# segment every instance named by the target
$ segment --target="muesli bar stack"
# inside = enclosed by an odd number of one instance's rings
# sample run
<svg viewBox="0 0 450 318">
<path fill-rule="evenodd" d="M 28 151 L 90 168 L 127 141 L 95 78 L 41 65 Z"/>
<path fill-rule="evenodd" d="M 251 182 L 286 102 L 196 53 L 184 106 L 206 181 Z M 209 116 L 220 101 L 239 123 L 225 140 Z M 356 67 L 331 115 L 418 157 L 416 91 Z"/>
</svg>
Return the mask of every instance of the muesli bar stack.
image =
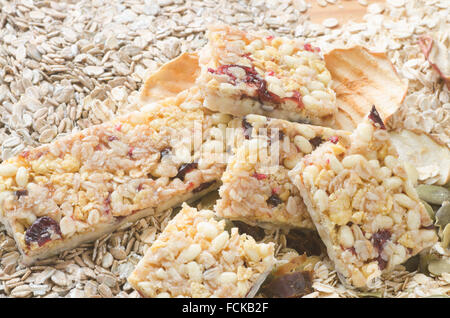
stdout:
<svg viewBox="0 0 450 318">
<path fill-rule="evenodd" d="M 213 139 L 214 131 L 224 129 L 232 116 L 217 114 L 210 115 L 203 112 L 201 99 L 186 93 L 160 103 L 148 105 L 141 110 L 67 136 L 54 142 L 25 152 L 0 164 L 0 220 L 15 239 L 23 257 L 23 262 L 27 264 L 76 246 L 85 241 L 93 240 L 127 222 L 168 209 L 185 201 L 195 199 L 217 187 L 226 164 L 215 161 L 214 152 L 224 151 L 223 141 Z"/>
<path fill-rule="evenodd" d="M 197 81 L 205 99 L 205 106 L 212 110 L 239 116 L 243 116 L 247 114 L 257 114 L 299 122 L 316 124 L 331 123 L 337 110 L 335 103 L 335 94 L 331 87 L 331 77 L 319 52 L 319 48 L 314 47 L 307 43 L 284 37 L 273 37 L 263 33 L 245 32 L 229 26 L 214 26 L 209 28 L 207 35 L 209 42 L 201 51 L 199 61 L 201 68 L 201 73 Z"/>
<path fill-rule="evenodd" d="M 237 228 L 232 228 L 229 232 L 225 230 L 225 220 L 218 221 L 214 219 L 215 213 L 209 210 L 199 211 L 184 204 L 182 210 L 171 220 L 155 242 L 149 247 L 144 256 L 127 280 L 143 297 L 251 297 L 255 294 L 274 264 L 274 243 L 256 243 L 253 238 L 245 234 L 239 235 Z"/>
<path fill-rule="evenodd" d="M 375 286 L 382 272 L 389 271 L 396 265 L 400 264 L 436 242 L 437 238 L 432 222 L 424 206 L 420 201 L 404 166 L 400 161 L 382 121 L 374 106 L 367 119 L 359 125 L 350 138 L 342 138 L 336 142 L 330 141 L 325 143 L 303 159 L 289 174 L 293 183 L 298 187 L 318 231 L 327 248 L 329 257 L 334 261 L 336 268 L 344 283 L 362 288 L 369 288 Z"/>
<path fill-rule="evenodd" d="M 334 130 L 329 128 L 289 122 L 284 120 L 269 118 L 258 115 L 247 115 L 242 120 L 242 127 L 245 138 L 236 150 L 236 154 L 232 157 L 222 178 L 223 184 L 219 191 L 221 197 L 217 202 L 215 209 L 219 216 L 230 219 L 243 221 L 250 224 L 269 228 L 274 226 L 306 228 L 313 229 L 315 228 L 296 186 L 293 185 L 288 176 L 288 172 L 300 161 L 303 156 L 312 152 L 315 147 L 328 140 L 336 140 L 343 136 L 348 136 L 347 132 Z"/>
</svg>

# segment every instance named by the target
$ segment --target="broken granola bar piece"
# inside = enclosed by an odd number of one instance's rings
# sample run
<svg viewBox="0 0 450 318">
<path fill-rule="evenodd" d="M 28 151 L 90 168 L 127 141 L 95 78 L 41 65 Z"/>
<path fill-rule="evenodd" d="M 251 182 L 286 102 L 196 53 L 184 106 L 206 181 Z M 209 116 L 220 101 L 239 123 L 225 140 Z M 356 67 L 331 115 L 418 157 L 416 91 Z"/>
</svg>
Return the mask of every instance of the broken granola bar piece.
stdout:
<svg viewBox="0 0 450 318">
<path fill-rule="evenodd" d="M 232 228 L 229 232 L 225 230 L 225 220 L 218 221 L 214 219 L 215 213 L 210 210 L 204 210 L 198 211 L 184 203 L 182 210 L 171 220 L 155 242 L 147 250 L 144 256 L 128 279 L 129 283 L 144 297 L 251 297 L 255 295 L 258 289 L 270 271 L 275 261 L 273 243 L 256 243 L 252 237 L 245 234 L 239 235 L 237 228 Z"/>
<path fill-rule="evenodd" d="M 370 288 L 375 286 L 382 273 L 392 269 L 436 242 L 437 237 L 430 218 L 413 187 L 403 163 L 398 159 L 398 155 L 374 107 L 368 118 L 360 124 L 349 138 L 341 138 L 337 143 L 326 142 L 309 155 L 304 157 L 289 174 L 293 183 L 298 187 L 316 227 L 327 248 L 328 255 L 334 262 L 337 270 L 344 283 L 361 288 Z"/>
<path fill-rule="evenodd" d="M 64 137 L 53 142 L 25 152 L 0 164 L 0 219 L 14 238 L 23 256 L 23 262 L 27 264 L 79 245 L 83 242 L 93 240 L 127 222 L 131 222 L 145 216 L 158 213 L 188 200 L 193 200 L 218 187 L 226 164 L 216 160 L 212 148 L 223 154 L 225 146 L 218 140 L 210 139 L 214 131 L 225 127 L 230 117 L 207 114 L 202 107 L 202 100 L 186 93 L 162 102 L 145 106 L 139 111 L 116 118 L 109 122 L 91 127 Z"/>
<path fill-rule="evenodd" d="M 336 142 L 343 136 L 349 136 L 347 132 L 335 130 L 329 128 L 289 122 L 284 120 L 269 118 L 258 115 L 247 115 L 242 120 L 242 129 L 246 137 L 236 150 L 236 155 L 232 157 L 222 178 L 222 185 L 219 191 L 221 197 L 217 202 L 215 209 L 220 217 L 243 221 L 252 225 L 257 225 L 268 228 L 276 226 L 305 228 L 314 229 L 314 226 L 297 188 L 293 185 L 288 176 L 288 172 L 300 161 L 303 156 L 312 152 L 315 147 L 328 140 Z"/>
</svg>

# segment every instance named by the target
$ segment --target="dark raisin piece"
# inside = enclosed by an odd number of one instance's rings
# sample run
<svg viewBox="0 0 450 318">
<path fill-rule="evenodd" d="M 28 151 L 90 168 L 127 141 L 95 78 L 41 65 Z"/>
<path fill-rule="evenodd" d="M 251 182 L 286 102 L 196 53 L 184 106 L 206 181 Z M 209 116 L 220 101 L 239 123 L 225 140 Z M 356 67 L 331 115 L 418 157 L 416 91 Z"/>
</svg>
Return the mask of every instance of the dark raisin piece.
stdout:
<svg viewBox="0 0 450 318">
<path fill-rule="evenodd" d="M 195 193 L 196 193 L 208 188 L 215 183 L 214 179 L 213 181 L 207 182 L 205 182 L 201 184 L 196 188 L 192 191 Z"/>
<path fill-rule="evenodd" d="M 198 167 L 198 163 L 194 163 L 185 163 L 181 165 L 176 176 L 175 177 L 180 179 L 184 181 L 185 175 L 189 172 Z"/>
<path fill-rule="evenodd" d="M 128 153 L 127 154 L 131 159 L 133 155 L 134 148 L 132 145 L 129 149 Z"/>
<path fill-rule="evenodd" d="M 377 258 L 378 265 L 380 269 L 380 270 L 384 270 L 387 266 L 388 262 L 381 257 L 381 256 L 380 254 Z"/>
<path fill-rule="evenodd" d="M 16 194 L 17 198 L 21 198 L 19 197 L 28 195 L 28 190 L 19 190 L 15 191 L 15 196 Z"/>
<path fill-rule="evenodd" d="M 320 255 L 322 250 L 326 250 L 320 238 L 316 232 L 311 230 L 304 229 L 298 230 L 300 229 L 290 230 L 286 237 L 286 247 L 294 249 L 300 254 L 306 253 L 309 256 L 316 255 Z"/>
<path fill-rule="evenodd" d="M 391 232 L 388 230 L 382 229 L 384 230 L 379 230 L 375 233 L 373 234 L 372 239 L 372 243 L 373 245 L 377 250 L 379 254 L 382 252 L 384 244 L 385 244 L 387 240 L 389 240 L 391 236 Z"/>
<path fill-rule="evenodd" d="M 309 140 L 309 141 L 313 147 L 314 149 L 318 147 L 324 140 L 322 138 L 318 136 L 319 137 L 315 137 Z"/>
<path fill-rule="evenodd" d="M 166 148 L 165 148 L 160 152 L 161 158 L 165 156 L 166 156 L 171 153 L 171 149 L 172 148 L 168 147 Z"/>
<path fill-rule="evenodd" d="M 47 242 L 51 240 L 52 234 L 62 236 L 61 231 L 59 225 L 56 221 L 49 217 L 44 216 L 35 220 L 31 226 L 26 230 L 25 235 L 25 241 L 28 246 L 33 242 L 35 242 L 40 246 L 44 245 Z"/>
<path fill-rule="evenodd" d="M 313 291 L 312 287 L 313 279 L 311 272 L 301 271 L 303 272 L 296 272 L 287 274 L 277 277 L 273 279 L 266 285 L 262 289 L 263 294 L 268 297 L 279 298 L 296 298 L 301 297 L 312 292 Z"/>
<path fill-rule="evenodd" d="M 282 203 L 282 201 L 279 196 L 275 193 L 271 193 L 273 194 L 267 199 L 267 203 L 273 206 L 274 207 L 275 207 Z"/>
<path fill-rule="evenodd" d="M 244 117 L 242 121 L 242 125 L 244 129 L 244 135 L 245 139 L 250 139 L 252 132 L 253 126 L 247 121 L 245 117 Z"/>
<path fill-rule="evenodd" d="M 386 129 L 386 128 L 377 110 L 376 109 L 375 105 L 373 105 L 369 115 L 368 117 L 370 118 L 375 125 L 376 127 L 377 125 L 382 129 Z"/>
<path fill-rule="evenodd" d="M 233 223 L 238 229 L 240 234 L 244 234 L 243 233 L 247 234 L 251 236 L 257 241 L 261 240 L 265 237 L 265 233 L 263 229 L 259 227 L 250 225 L 241 221 L 233 221 Z"/>
</svg>

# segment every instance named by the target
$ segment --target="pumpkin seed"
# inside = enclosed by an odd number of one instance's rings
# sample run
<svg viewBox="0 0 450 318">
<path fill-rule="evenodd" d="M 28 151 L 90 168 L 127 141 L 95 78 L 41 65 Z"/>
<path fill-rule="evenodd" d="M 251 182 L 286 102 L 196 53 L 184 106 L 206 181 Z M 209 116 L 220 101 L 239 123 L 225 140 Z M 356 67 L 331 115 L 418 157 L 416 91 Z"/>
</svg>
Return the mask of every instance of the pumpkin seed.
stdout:
<svg viewBox="0 0 450 318">
<path fill-rule="evenodd" d="M 450 190 L 440 186 L 431 185 L 427 185 L 421 184 L 423 185 L 419 185 L 416 189 L 420 198 L 421 199 L 429 203 L 441 205 L 444 201 L 450 201 Z"/>
<path fill-rule="evenodd" d="M 433 209 L 426 201 L 422 200 L 421 201 L 425 207 L 427 211 L 427 212 L 432 220 L 435 221 L 435 213 Z"/>
<path fill-rule="evenodd" d="M 421 253 L 420 256 L 420 261 L 418 270 L 422 273 L 427 274 L 429 273 L 429 269 L 428 268 L 429 264 L 433 261 L 439 260 L 439 258 L 437 255 L 425 253 Z"/>
<path fill-rule="evenodd" d="M 359 298 L 360 297 L 367 298 L 383 298 L 383 293 L 380 291 L 376 292 L 362 292 L 358 293 Z"/>
<path fill-rule="evenodd" d="M 442 239 L 441 246 L 444 248 L 449 248 L 450 244 L 450 224 L 447 224 L 445 227 L 444 231 L 442 233 Z"/>
<path fill-rule="evenodd" d="M 435 224 L 439 226 L 440 226 L 441 229 L 443 229 L 447 226 L 446 225 L 450 223 L 450 202 L 445 202 L 447 203 L 443 204 L 441 208 L 435 213 L 436 220 Z"/>
<path fill-rule="evenodd" d="M 450 261 L 447 259 L 437 259 L 439 260 L 434 260 L 429 263 L 428 268 L 429 272 L 433 274 L 438 276 L 443 274 L 444 273 L 449 273 L 450 271 Z"/>
</svg>

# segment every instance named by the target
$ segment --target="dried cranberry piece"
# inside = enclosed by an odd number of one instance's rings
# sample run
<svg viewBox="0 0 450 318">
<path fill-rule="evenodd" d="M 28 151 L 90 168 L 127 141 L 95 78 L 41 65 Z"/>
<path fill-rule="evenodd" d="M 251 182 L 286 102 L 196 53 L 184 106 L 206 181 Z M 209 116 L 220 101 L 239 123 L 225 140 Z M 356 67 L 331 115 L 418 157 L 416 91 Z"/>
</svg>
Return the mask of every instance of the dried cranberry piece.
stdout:
<svg viewBox="0 0 450 318">
<path fill-rule="evenodd" d="M 372 243 L 373 245 L 377 250 L 379 254 L 382 252 L 384 244 L 386 243 L 386 241 L 390 239 L 391 235 L 392 235 L 390 231 L 385 229 L 381 229 L 383 230 L 378 230 L 377 232 L 373 234 L 372 239 Z"/>
<path fill-rule="evenodd" d="M 111 211 L 111 193 L 108 193 L 108 195 L 106 199 L 104 200 L 105 210 L 106 214 L 109 214 Z"/>
<path fill-rule="evenodd" d="M 309 140 L 309 142 L 310 142 L 314 149 L 318 147 L 324 140 L 320 137 L 315 137 Z"/>
<path fill-rule="evenodd" d="M 255 173 L 251 176 L 257 179 L 258 180 L 262 180 L 267 178 L 267 175 L 265 174 Z"/>
<path fill-rule="evenodd" d="M 387 129 L 386 128 L 377 110 L 376 109 L 375 105 L 373 105 L 369 115 L 368 117 L 372 120 L 375 125 L 379 125 L 379 128 L 383 129 Z"/>
<path fill-rule="evenodd" d="M 254 60 L 251 56 L 250 57 L 251 53 L 244 53 L 246 54 L 242 54 L 241 56 L 246 58 L 250 60 L 250 61 L 254 61 Z"/>
<path fill-rule="evenodd" d="M 230 77 L 232 84 L 236 84 L 237 79 L 235 75 L 231 73 L 229 69 L 232 67 L 237 67 L 242 69 L 246 74 L 242 81 L 246 83 L 255 87 L 257 91 L 256 96 L 249 96 L 250 98 L 254 98 L 258 99 L 261 103 L 265 101 L 279 104 L 283 101 L 279 96 L 273 93 L 268 91 L 267 86 L 267 82 L 262 78 L 259 75 L 253 67 L 244 66 L 240 65 L 231 64 L 227 65 L 222 65 L 216 70 L 208 69 L 209 72 L 216 74 L 222 75 L 226 75 Z"/>
<path fill-rule="evenodd" d="M 250 225 L 241 221 L 233 221 L 233 223 L 238 229 L 240 234 L 244 233 L 247 234 L 251 236 L 257 241 L 261 240 L 265 237 L 265 233 L 263 229 L 259 227 Z"/>
<path fill-rule="evenodd" d="M 300 272 L 295 272 L 276 277 L 263 287 L 262 291 L 266 297 L 280 298 L 296 298 L 301 297 L 313 291 L 312 286 L 313 281 L 313 277 L 311 272 L 302 271 Z"/>
<path fill-rule="evenodd" d="M 294 91 L 292 97 L 286 97 L 282 100 L 291 100 L 297 103 L 298 107 L 300 108 L 304 108 L 304 105 L 302 101 L 302 97 L 300 93 L 298 91 Z"/>
<path fill-rule="evenodd" d="M 198 163 L 194 163 L 185 163 L 181 165 L 176 176 L 175 177 L 180 179 L 184 181 L 185 175 L 189 172 L 198 167 Z"/>
<path fill-rule="evenodd" d="M 357 255 L 355 247 L 351 247 L 347 249 L 355 256 L 357 256 Z"/>
<path fill-rule="evenodd" d="M 26 158 L 30 155 L 30 151 L 23 151 L 20 155 L 21 157 Z"/>
<path fill-rule="evenodd" d="M 271 193 L 273 194 L 268 198 L 266 202 L 274 207 L 275 207 L 282 203 L 282 201 L 279 196 L 275 193 Z"/>
<path fill-rule="evenodd" d="M 304 48 L 306 51 L 313 52 L 320 52 L 320 48 L 318 47 L 313 47 L 310 43 L 306 43 L 305 45 L 304 43 Z"/>
<path fill-rule="evenodd" d="M 333 143 L 336 144 L 337 144 L 338 140 L 339 142 L 339 137 L 337 136 L 331 136 L 328 140 Z"/>
<path fill-rule="evenodd" d="M 246 117 L 244 117 L 242 121 L 242 125 L 244 129 L 244 135 L 245 139 L 250 139 L 253 127 L 246 119 Z"/>
<path fill-rule="evenodd" d="M 21 198 L 19 197 L 28 195 L 28 190 L 19 190 L 15 191 L 15 196 L 16 194 L 17 198 Z"/>
<path fill-rule="evenodd" d="M 201 184 L 196 188 L 192 191 L 195 193 L 196 193 L 208 188 L 215 183 L 215 181 L 211 181 L 209 182 L 205 182 Z"/>
<path fill-rule="evenodd" d="M 172 148 L 168 147 L 166 148 L 165 148 L 160 152 L 161 158 L 165 156 L 166 156 L 171 153 L 171 149 Z"/>
<path fill-rule="evenodd" d="M 61 231 L 59 225 L 56 221 L 49 217 L 44 216 L 35 220 L 31 226 L 26 230 L 25 235 L 25 241 L 28 246 L 33 242 L 37 242 L 39 246 L 43 245 L 47 242 L 51 240 L 52 234 L 56 234 L 62 237 Z"/>
</svg>

